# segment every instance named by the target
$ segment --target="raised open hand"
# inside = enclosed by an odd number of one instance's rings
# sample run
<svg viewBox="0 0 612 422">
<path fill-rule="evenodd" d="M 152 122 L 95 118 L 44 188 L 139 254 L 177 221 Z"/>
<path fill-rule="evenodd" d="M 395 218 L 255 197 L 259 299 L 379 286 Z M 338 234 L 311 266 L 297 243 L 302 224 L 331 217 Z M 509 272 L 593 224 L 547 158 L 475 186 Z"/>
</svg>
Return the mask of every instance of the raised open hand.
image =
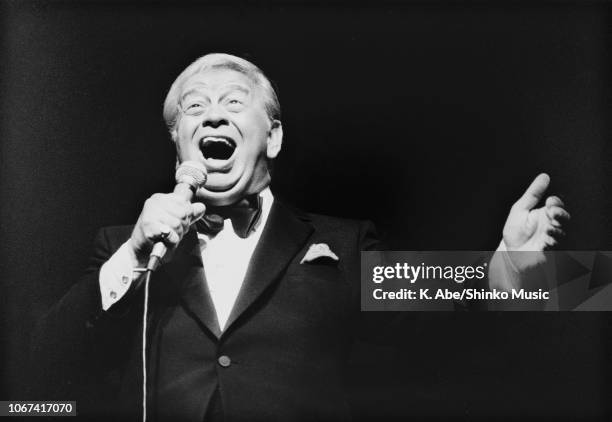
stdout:
<svg viewBox="0 0 612 422">
<path fill-rule="evenodd" d="M 554 247 L 565 233 L 561 227 L 570 219 L 570 215 L 564 208 L 563 202 L 556 196 L 548 196 L 543 207 L 538 208 L 534 207 L 542 200 L 550 182 L 550 178 L 547 174 L 543 173 L 536 177 L 519 200 L 512 206 L 503 230 L 503 239 L 508 251 L 543 251 Z"/>
</svg>

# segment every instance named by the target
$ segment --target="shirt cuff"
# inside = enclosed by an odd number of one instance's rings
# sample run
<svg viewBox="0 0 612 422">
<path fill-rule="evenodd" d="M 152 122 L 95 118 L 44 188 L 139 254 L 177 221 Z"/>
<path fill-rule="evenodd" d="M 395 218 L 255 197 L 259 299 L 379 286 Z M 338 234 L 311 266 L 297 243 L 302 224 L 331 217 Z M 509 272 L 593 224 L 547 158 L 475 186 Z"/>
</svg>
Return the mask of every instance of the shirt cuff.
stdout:
<svg viewBox="0 0 612 422">
<path fill-rule="evenodd" d="M 489 268 L 489 285 L 490 289 L 494 288 L 503 290 L 504 291 L 509 291 L 521 284 L 521 273 L 512 260 L 509 252 L 505 243 L 502 239 L 491 260 Z"/>
<path fill-rule="evenodd" d="M 507 253 L 503 254 L 505 262 L 510 268 L 510 270 L 516 274 L 519 274 L 520 272 L 513 261 L 512 262 L 511 255 Z M 497 252 L 509 252 L 509 251 L 503 239 L 502 239 L 496 251 Z"/>
<path fill-rule="evenodd" d="M 138 275 L 134 270 L 138 267 L 138 262 L 129 245 L 128 240 L 102 265 L 99 275 L 99 279 L 102 307 L 104 311 L 108 310 L 111 306 L 122 298 Z"/>
</svg>

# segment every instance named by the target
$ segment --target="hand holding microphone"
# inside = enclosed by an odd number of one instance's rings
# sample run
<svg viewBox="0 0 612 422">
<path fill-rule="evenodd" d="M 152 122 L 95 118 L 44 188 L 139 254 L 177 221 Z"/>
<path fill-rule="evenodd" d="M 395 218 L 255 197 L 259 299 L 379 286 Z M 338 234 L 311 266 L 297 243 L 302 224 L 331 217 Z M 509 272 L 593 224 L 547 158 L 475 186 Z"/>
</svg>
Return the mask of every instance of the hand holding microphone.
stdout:
<svg viewBox="0 0 612 422">
<path fill-rule="evenodd" d="M 146 422 L 147 416 L 147 355 L 146 350 L 149 285 L 151 274 L 160 264 L 168 248 L 175 248 L 189 228 L 190 224 L 202 217 L 205 211 L 204 203 L 190 203 L 195 192 L 205 184 L 207 178 L 206 169 L 201 163 L 193 161 L 185 161 L 176 169 L 176 186 L 173 193 L 167 194 L 155 194 L 147 200 L 132 233 L 129 243 L 133 252 L 141 268 L 146 264 L 147 274 L 145 279 L 142 330 L 142 369 L 143 373 L 142 382 L 142 421 Z"/>
<path fill-rule="evenodd" d="M 185 161 L 179 166 L 176 172 L 176 180 L 177 184 L 173 192 L 168 194 L 155 194 L 146 200 L 141 213 L 131 235 L 130 244 L 132 250 L 141 267 L 145 266 L 151 270 L 155 270 L 168 249 L 173 249 L 181 240 L 191 224 L 203 216 L 205 211 L 205 204 L 197 202 L 193 203 L 190 202 L 196 190 L 205 184 L 207 177 L 205 168 L 201 163 L 193 161 Z"/>
</svg>

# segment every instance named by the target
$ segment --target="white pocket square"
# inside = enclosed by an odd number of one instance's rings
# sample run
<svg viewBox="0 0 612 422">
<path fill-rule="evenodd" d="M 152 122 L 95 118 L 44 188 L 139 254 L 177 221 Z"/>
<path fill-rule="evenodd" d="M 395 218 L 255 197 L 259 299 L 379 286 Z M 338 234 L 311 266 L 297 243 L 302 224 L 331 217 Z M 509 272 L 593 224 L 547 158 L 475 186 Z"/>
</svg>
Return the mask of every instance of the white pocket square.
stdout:
<svg viewBox="0 0 612 422">
<path fill-rule="evenodd" d="M 339 261 L 338 256 L 333 252 L 331 250 L 327 244 L 323 243 L 317 244 L 312 244 L 300 262 L 300 264 L 311 262 L 317 259 L 325 257 L 331 259 L 335 261 Z"/>
</svg>

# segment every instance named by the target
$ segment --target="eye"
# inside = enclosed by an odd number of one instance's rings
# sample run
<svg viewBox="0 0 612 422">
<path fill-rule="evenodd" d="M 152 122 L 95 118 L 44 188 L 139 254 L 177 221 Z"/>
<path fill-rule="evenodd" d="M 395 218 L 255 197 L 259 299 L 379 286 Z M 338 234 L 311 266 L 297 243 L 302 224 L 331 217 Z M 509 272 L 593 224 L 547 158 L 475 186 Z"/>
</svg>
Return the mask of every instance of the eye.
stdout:
<svg viewBox="0 0 612 422">
<path fill-rule="evenodd" d="M 226 99 L 225 104 L 226 107 L 228 111 L 233 112 L 238 112 L 243 110 L 245 105 L 243 100 L 240 98 L 233 96 L 235 97 L 230 97 Z"/>
<path fill-rule="evenodd" d="M 204 109 L 204 105 L 200 103 L 196 102 L 192 102 L 194 103 L 187 103 L 185 107 L 184 106 L 184 111 L 186 114 L 193 115 L 200 114 Z"/>
</svg>

